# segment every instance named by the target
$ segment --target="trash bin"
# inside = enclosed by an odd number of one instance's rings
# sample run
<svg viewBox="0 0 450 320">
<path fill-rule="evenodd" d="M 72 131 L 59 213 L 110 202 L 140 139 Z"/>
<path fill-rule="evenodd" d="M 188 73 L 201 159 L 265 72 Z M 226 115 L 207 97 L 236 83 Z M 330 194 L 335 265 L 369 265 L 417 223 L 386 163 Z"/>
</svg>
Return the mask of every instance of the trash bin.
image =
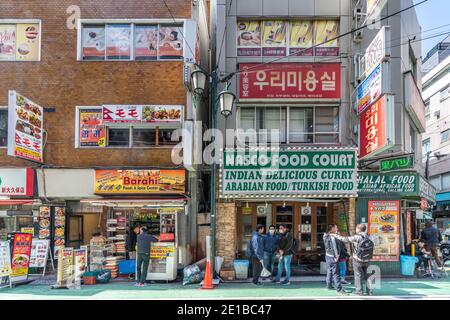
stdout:
<svg viewBox="0 0 450 320">
<path fill-rule="evenodd" d="M 248 260 L 235 260 L 233 264 L 235 272 L 235 275 L 236 279 L 241 280 L 245 280 L 248 278 L 249 262 Z"/>
<path fill-rule="evenodd" d="M 413 276 L 415 271 L 415 266 L 418 261 L 418 259 L 417 257 L 401 255 L 400 257 L 401 267 L 401 274 L 405 276 Z"/>
</svg>

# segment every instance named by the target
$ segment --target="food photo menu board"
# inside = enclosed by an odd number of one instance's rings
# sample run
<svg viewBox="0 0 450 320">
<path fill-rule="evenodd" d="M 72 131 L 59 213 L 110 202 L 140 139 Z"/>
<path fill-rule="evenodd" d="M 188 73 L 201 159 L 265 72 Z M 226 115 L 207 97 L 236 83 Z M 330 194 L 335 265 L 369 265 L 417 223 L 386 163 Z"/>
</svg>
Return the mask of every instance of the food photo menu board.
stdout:
<svg viewBox="0 0 450 320">
<path fill-rule="evenodd" d="M 0 278 L 9 276 L 11 272 L 11 262 L 10 249 L 9 242 L 7 241 L 1 241 L 0 244 Z"/>
<path fill-rule="evenodd" d="M 30 258 L 32 242 L 32 234 L 16 233 L 10 235 L 13 241 L 13 245 L 11 257 L 11 282 L 20 282 L 28 280 L 28 274 Z"/>
<path fill-rule="evenodd" d="M 39 210 L 39 216 L 38 221 L 39 227 L 38 238 L 41 239 L 50 239 L 51 233 L 51 218 L 50 207 L 46 206 L 42 206 Z"/>
<path fill-rule="evenodd" d="M 65 245 L 65 227 L 66 223 L 65 218 L 66 220 L 65 213 L 65 208 L 63 207 L 55 207 L 54 210 L 55 210 L 54 227 L 54 257 L 57 258 L 59 250 L 64 249 Z"/>
<path fill-rule="evenodd" d="M 375 245 L 373 260 L 380 261 L 399 261 L 399 211 L 400 205 L 399 201 L 369 201 L 368 203 L 369 233 Z"/>
</svg>

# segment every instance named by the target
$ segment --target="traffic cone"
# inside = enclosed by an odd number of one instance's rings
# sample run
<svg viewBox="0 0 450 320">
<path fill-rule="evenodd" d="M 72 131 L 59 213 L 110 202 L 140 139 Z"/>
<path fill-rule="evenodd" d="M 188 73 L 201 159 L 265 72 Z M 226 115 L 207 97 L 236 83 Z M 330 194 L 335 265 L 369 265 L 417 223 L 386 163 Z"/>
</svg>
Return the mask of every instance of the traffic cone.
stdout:
<svg viewBox="0 0 450 320">
<path fill-rule="evenodd" d="M 206 247 L 207 257 L 205 275 L 203 280 L 203 284 L 200 289 L 214 289 L 212 278 L 213 278 L 211 262 L 211 254 L 210 249 L 211 251 L 211 245 L 210 240 L 211 240 L 210 236 L 206 236 Z"/>
</svg>

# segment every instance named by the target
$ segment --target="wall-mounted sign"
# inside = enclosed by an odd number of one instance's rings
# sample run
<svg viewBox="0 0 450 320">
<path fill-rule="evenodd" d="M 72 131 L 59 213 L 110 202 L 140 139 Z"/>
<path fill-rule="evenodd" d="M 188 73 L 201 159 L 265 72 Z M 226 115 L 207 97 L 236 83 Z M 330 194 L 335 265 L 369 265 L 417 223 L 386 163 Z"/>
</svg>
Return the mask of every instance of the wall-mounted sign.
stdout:
<svg viewBox="0 0 450 320">
<path fill-rule="evenodd" d="M 0 196 L 25 196 L 32 197 L 34 193 L 34 170 L 30 168 L 6 169 L 1 168 L 0 171 Z"/>
<path fill-rule="evenodd" d="M 370 172 L 358 172 L 358 194 L 363 196 L 374 194 L 386 194 L 404 197 L 425 198 L 431 202 L 435 203 L 435 196 L 436 192 L 435 188 L 416 172 L 392 172 L 388 173 Z"/>
<path fill-rule="evenodd" d="M 390 26 L 384 26 L 378 33 L 374 39 L 370 44 L 366 50 L 364 55 L 361 61 L 363 74 L 362 76 L 366 77 L 370 75 L 376 67 L 384 61 L 389 58 L 390 54 L 389 46 L 387 46 L 387 43 L 390 43 Z"/>
<path fill-rule="evenodd" d="M 411 71 L 407 71 L 409 72 L 404 73 L 404 103 L 406 110 L 420 133 L 424 133 L 426 128 L 425 105 L 420 91 L 413 76 Z"/>
<path fill-rule="evenodd" d="M 368 219 L 369 221 L 368 226 L 369 234 L 375 245 L 373 261 L 399 261 L 399 226 L 400 224 L 399 219 L 400 201 L 368 201 Z"/>
<path fill-rule="evenodd" d="M 359 154 L 361 159 L 376 155 L 384 151 L 393 146 L 391 137 L 394 136 L 393 132 L 394 128 L 393 127 L 394 97 L 385 95 L 368 108 L 360 115 L 360 135 L 359 133 L 360 150 Z"/>
<path fill-rule="evenodd" d="M 414 167 L 414 156 L 412 155 L 408 155 L 406 156 L 398 157 L 390 159 L 382 160 L 380 162 L 380 172 L 385 172 L 402 170 L 411 169 Z"/>
<path fill-rule="evenodd" d="M 357 196 L 357 188 L 356 165 L 357 159 L 356 150 L 350 149 L 331 150 L 327 149 L 304 149 L 296 151 L 285 150 L 279 151 L 246 151 L 226 150 L 223 155 L 222 164 L 222 174 L 220 179 L 221 191 L 221 196 L 235 198 L 257 196 L 282 197 L 287 195 L 296 196 L 320 196 L 324 197 L 351 196 Z"/>
<path fill-rule="evenodd" d="M 103 121 L 102 110 L 98 108 L 91 109 L 79 109 L 79 147 L 105 147 L 105 126 L 103 125 Z"/>
<path fill-rule="evenodd" d="M 364 111 L 381 97 L 382 94 L 386 92 L 386 88 L 383 85 L 383 65 L 379 64 L 373 71 L 358 87 L 356 90 L 357 92 L 356 99 L 358 115 Z"/>
<path fill-rule="evenodd" d="M 32 234 L 15 233 L 12 238 L 13 240 L 13 244 L 11 258 L 11 282 L 20 282 L 28 280 L 28 271 L 29 267 L 31 250 L 32 242 Z"/>
<path fill-rule="evenodd" d="M 185 170 L 174 169 L 174 170 L 166 169 L 168 170 L 96 170 L 95 179 L 95 193 L 98 194 L 159 194 L 181 194 L 185 192 Z"/>
<path fill-rule="evenodd" d="M 103 123 L 176 123 L 181 123 L 182 118 L 183 106 L 175 106 L 169 105 L 165 106 L 159 105 L 104 105 L 102 111 L 103 119 Z"/>
<path fill-rule="evenodd" d="M 257 63 L 245 63 L 239 65 L 240 74 L 239 79 L 239 101 L 246 101 L 339 101 L 341 97 L 341 65 L 338 63 L 275 63 L 261 66 Z"/>
<path fill-rule="evenodd" d="M 9 90 L 8 115 L 8 156 L 18 157 L 35 162 L 43 163 L 43 142 L 44 128 L 43 130 L 44 113 L 43 108 L 35 103 L 14 91 Z"/>
</svg>

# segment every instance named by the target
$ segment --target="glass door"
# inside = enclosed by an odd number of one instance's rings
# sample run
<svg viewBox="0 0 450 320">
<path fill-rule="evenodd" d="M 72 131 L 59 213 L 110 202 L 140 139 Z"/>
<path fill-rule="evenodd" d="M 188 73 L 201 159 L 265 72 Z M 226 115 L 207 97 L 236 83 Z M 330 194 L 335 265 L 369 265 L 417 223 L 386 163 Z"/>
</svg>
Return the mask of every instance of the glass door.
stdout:
<svg viewBox="0 0 450 320">
<path fill-rule="evenodd" d="M 83 243 L 84 242 L 83 237 L 84 232 L 83 229 L 83 216 L 73 216 L 69 215 L 69 219 L 68 228 L 69 226 L 68 235 L 68 247 L 79 248 Z"/>
</svg>

